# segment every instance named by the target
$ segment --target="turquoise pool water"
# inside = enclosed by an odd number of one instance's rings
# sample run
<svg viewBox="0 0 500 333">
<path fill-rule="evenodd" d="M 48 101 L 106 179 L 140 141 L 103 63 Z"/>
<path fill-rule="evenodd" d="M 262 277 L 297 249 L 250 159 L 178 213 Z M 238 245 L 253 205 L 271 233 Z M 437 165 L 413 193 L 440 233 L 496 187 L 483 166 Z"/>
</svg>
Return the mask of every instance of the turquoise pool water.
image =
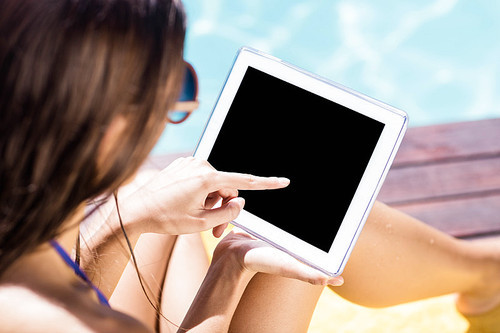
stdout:
<svg viewBox="0 0 500 333">
<path fill-rule="evenodd" d="M 500 117 L 500 44 L 497 36 L 500 29 L 500 1 L 423 0 L 419 1 L 359 0 L 342 1 L 320 0 L 297 1 L 293 0 L 184 0 L 188 21 L 185 57 L 196 67 L 200 82 L 200 107 L 184 124 L 168 126 L 153 153 L 158 154 L 193 150 L 209 115 L 236 53 L 239 47 L 246 45 L 256 48 L 404 110 L 410 115 L 410 127 L 447 122 Z"/>
</svg>

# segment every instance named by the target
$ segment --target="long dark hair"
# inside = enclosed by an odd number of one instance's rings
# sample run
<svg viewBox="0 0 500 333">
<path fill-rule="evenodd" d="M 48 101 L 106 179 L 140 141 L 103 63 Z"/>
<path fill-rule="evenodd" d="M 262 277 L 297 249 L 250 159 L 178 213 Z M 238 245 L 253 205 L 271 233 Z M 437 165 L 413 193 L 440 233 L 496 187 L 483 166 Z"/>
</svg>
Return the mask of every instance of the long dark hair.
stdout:
<svg viewBox="0 0 500 333">
<path fill-rule="evenodd" d="M 104 193 L 111 193 L 140 166 L 155 143 L 165 123 L 166 110 L 173 104 L 179 92 L 183 72 L 182 55 L 185 30 L 185 17 L 179 0 L 62 0 L 58 1 L 38 0 L 1 0 L 0 5 L 0 275 L 19 257 L 56 236 L 62 224 L 81 203 Z M 98 161 L 98 151 L 107 128 L 118 115 L 123 115 L 127 125 L 116 145 L 104 161 Z"/>
</svg>

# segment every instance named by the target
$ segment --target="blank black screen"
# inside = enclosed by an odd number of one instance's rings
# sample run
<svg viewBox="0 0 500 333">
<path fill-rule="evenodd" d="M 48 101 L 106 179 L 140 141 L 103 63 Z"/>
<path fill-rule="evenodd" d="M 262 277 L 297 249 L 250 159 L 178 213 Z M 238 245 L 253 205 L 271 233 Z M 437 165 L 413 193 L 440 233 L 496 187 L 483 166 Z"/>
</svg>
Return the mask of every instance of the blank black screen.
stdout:
<svg viewBox="0 0 500 333">
<path fill-rule="evenodd" d="M 322 250 L 328 252 L 384 127 L 382 123 L 253 68 L 249 67 L 232 104 L 208 160 L 217 170 L 248 173 L 260 176 L 284 176 L 292 181 L 286 189 L 259 191 L 240 191 L 240 196 L 246 199 L 245 209 Z"/>
</svg>

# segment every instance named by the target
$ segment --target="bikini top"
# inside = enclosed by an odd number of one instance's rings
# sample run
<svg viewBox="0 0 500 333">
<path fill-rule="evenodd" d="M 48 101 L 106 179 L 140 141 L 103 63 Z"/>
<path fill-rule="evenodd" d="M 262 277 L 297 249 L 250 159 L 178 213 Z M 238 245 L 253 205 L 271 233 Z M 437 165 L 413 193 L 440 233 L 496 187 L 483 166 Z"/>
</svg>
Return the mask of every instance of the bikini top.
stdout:
<svg viewBox="0 0 500 333">
<path fill-rule="evenodd" d="M 71 258 L 65 250 L 61 247 L 59 243 L 52 239 L 50 242 L 51 245 L 57 252 L 66 264 L 74 270 L 75 274 L 85 281 L 96 293 L 100 303 L 109 307 L 109 303 L 106 297 L 90 280 L 87 276 L 75 262 Z"/>
</svg>

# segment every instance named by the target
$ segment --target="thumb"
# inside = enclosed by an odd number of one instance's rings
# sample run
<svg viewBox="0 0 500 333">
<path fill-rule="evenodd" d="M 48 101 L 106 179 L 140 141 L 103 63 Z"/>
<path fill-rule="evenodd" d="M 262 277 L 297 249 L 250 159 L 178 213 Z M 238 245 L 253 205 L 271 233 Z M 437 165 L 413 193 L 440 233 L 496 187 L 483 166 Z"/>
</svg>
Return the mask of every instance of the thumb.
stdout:
<svg viewBox="0 0 500 333">
<path fill-rule="evenodd" d="M 230 222 L 238 217 L 239 214 L 243 208 L 245 203 L 244 199 L 240 197 L 236 197 L 224 203 L 218 208 L 208 209 L 204 211 L 204 217 L 210 225 L 215 226 L 225 223 Z"/>
</svg>

